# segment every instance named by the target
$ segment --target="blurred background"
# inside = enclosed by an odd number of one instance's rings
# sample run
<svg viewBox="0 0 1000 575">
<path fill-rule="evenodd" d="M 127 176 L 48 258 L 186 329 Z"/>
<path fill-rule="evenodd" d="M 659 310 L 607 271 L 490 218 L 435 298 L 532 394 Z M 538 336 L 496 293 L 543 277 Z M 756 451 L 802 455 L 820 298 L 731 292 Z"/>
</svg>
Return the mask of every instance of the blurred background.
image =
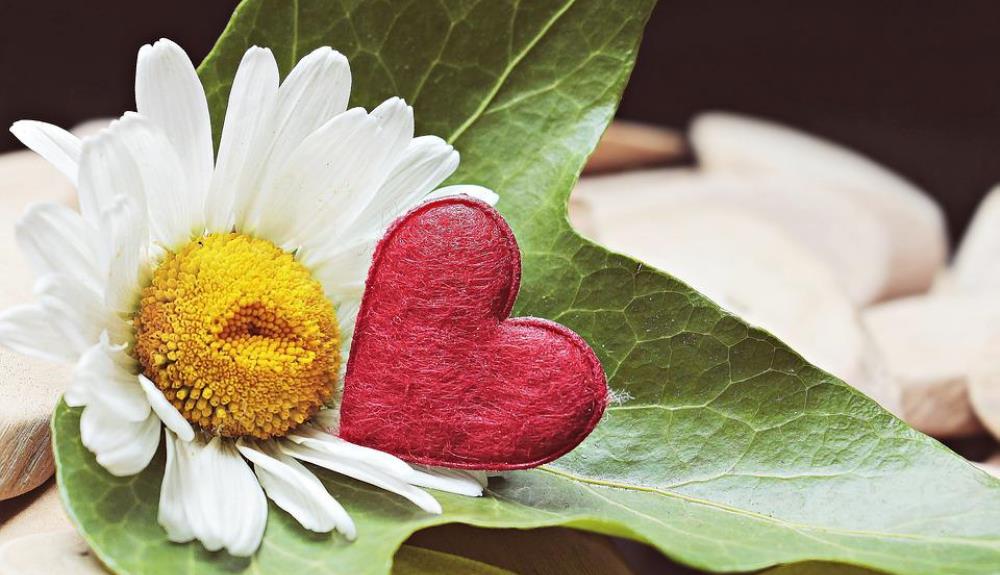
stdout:
<svg viewBox="0 0 1000 575">
<path fill-rule="evenodd" d="M 619 116 L 678 128 L 685 127 L 694 113 L 708 109 L 725 109 L 775 119 L 842 142 L 890 166 L 922 186 L 944 206 L 953 238 L 963 229 L 979 199 L 997 179 L 995 168 L 1000 150 L 1000 80 L 993 47 L 1000 45 L 1000 5 L 989 0 L 878 2 L 855 0 L 800 2 L 793 0 L 662 1 L 653 13 Z M 0 0 L 0 125 L 5 127 L 17 119 L 34 118 L 68 126 L 89 118 L 111 116 L 132 108 L 132 83 L 137 46 L 166 36 L 182 44 L 196 62 L 210 49 L 236 4 L 235 0 L 177 0 L 167 3 L 138 3 L 122 0 L 53 3 Z M 5 128 L 0 136 L 0 152 L 16 148 L 16 143 Z"/>
</svg>

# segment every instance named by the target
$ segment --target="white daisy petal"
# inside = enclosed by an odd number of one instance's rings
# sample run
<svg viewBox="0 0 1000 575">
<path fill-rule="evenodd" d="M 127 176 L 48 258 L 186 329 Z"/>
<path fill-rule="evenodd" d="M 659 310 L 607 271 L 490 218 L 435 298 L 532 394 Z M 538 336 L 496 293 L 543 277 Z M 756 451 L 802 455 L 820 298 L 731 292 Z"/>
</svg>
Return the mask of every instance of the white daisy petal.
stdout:
<svg viewBox="0 0 1000 575">
<path fill-rule="evenodd" d="M 272 144 L 268 160 L 269 172 L 273 172 L 281 168 L 294 151 L 306 137 L 333 117 L 345 111 L 350 96 L 351 74 L 347 58 L 328 47 L 321 47 L 302 58 L 281 84 L 271 120 Z"/>
<path fill-rule="evenodd" d="M 69 276 L 57 274 L 50 274 L 41 277 L 35 282 L 34 291 L 43 308 L 47 309 L 55 322 L 65 325 L 64 334 L 67 338 L 81 354 L 100 340 L 101 334 L 106 331 L 111 335 L 122 337 L 128 330 L 121 319 L 107 312 L 99 294 L 87 285 L 79 283 Z"/>
<path fill-rule="evenodd" d="M 334 237 L 352 239 L 343 235 L 372 202 L 390 169 L 397 164 L 413 133 L 413 110 L 402 99 L 392 98 L 379 105 L 369 116 L 370 122 L 360 128 L 342 145 L 331 147 L 331 142 L 319 139 L 332 137 L 322 128 L 305 141 L 288 162 L 288 169 L 307 170 L 304 174 L 305 188 L 312 191 L 305 196 L 314 199 L 309 205 L 312 209 L 297 213 L 302 245 L 309 247 L 329 243 Z M 325 155 L 325 163 L 314 160 L 321 155 Z"/>
<path fill-rule="evenodd" d="M 241 220 L 237 220 L 237 228 L 266 238 L 280 246 L 297 247 L 297 239 L 301 234 L 304 218 L 310 219 L 330 205 L 340 207 L 340 198 L 354 195 L 357 189 L 367 184 L 371 174 L 357 169 L 367 155 L 374 153 L 372 143 L 376 123 L 362 108 L 354 108 L 335 117 L 303 141 L 273 180 L 266 181 L 259 194 L 249 200 Z"/>
<path fill-rule="evenodd" d="M 149 404 L 165 426 L 173 432 L 181 440 L 187 442 L 194 440 L 194 431 L 191 425 L 183 416 L 166 398 L 158 387 L 144 375 L 138 374 L 138 382 Z"/>
<path fill-rule="evenodd" d="M 313 449 L 290 441 L 281 443 L 282 451 L 295 458 L 316 465 L 394 493 L 407 499 L 428 513 L 439 514 L 443 511 L 441 506 L 430 494 L 405 482 L 408 475 L 404 477 L 392 476 L 382 470 L 351 460 L 333 456 L 326 452 Z"/>
<path fill-rule="evenodd" d="M 13 123 L 9 131 L 26 146 L 40 155 L 60 171 L 75 185 L 77 181 L 78 166 L 81 152 L 81 144 L 79 139 L 69 132 L 51 124 L 37 121 L 24 120 Z"/>
<path fill-rule="evenodd" d="M 82 352 L 67 344 L 61 329 L 55 329 L 46 309 L 39 304 L 26 304 L 9 308 L 0 313 L 0 344 L 15 352 L 52 361 L 71 363 L 76 362 Z"/>
<path fill-rule="evenodd" d="M 216 436 L 203 445 L 199 441 L 185 442 L 175 442 L 175 449 L 189 449 L 189 455 L 193 452 L 190 469 L 179 470 L 184 477 L 182 483 L 191 491 L 192 497 L 185 493 L 185 509 L 192 533 L 208 550 L 213 551 L 224 548 L 233 556 L 251 556 L 260 545 L 267 518 L 267 505 L 264 493 L 253 472 L 231 443 Z"/>
<path fill-rule="evenodd" d="M 334 457 L 357 462 L 395 476 L 405 476 L 410 473 L 411 469 L 407 463 L 388 453 L 351 443 L 341 438 L 320 430 L 306 426 L 295 430 L 287 436 L 287 440 Z"/>
<path fill-rule="evenodd" d="M 335 434 L 339 428 L 340 420 L 339 409 L 333 408 L 321 408 L 313 417 L 310 422 L 328 434 Z"/>
<path fill-rule="evenodd" d="M 135 375 L 136 364 L 134 359 L 125 352 L 124 347 L 111 345 L 105 332 L 99 342 L 83 354 L 75 367 L 72 382 L 64 395 L 66 402 L 72 406 L 80 406 L 92 403 L 99 403 L 109 410 L 132 422 L 143 422 L 150 414 L 150 405 L 140 386 L 136 384 Z"/>
<path fill-rule="evenodd" d="M 185 483 L 185 473 L 189 474 L 193 468 L 192 457 L 193 449 L 187 441 L 178 445 L 178 439 L 167 429 L 165 433 L 166 453 L 166 463 L 161 488 L 158 507 L 158 522 L 166 531 L 170 541 L 180 543 L 191 541 L 195 538 L 194 531 L 191 526 L 192 522 L 187 513 L 187 501 L 193 493 Z M 193 490 L 198 486 L 196 482 L 189 487 Z"/>
<path fill-rule="evenodd" d="M 380 171 L 387 172 L 393 168 L 399 161 L 403 152 L 412 140 L 414 132 L 414 124 L 413 109 L 402 98 L 394 97 L 386 100 L 374 109 L 371 113 L 378 123 L 378 128 L 383 134 L 382 140 L 384 148 L 386 149 L 384 163 Z"/>
<path fill-rule="evenodd" d="M 200 191 L 190 183 L 190 173 L 160 127 L 142 116 L 127 112 L 120 121 L 114 122 L 105 134 L 108 146 L 125 148 L 120 154 L 130 159 L 134 167 L 134 172 L 140 181 L 138 187 L 142 200 L 135 203 L 140 206 L 144 205 L 148 212 L 149 229 L 154 240 L 168 248 L 179 248 L 188 242 L 193 235 L 204 232 L 204 191 Z M 127 197 L 136 197 L 136 190 L 128 190 L 115 194 Z M 85 153 L 90 144 L 89 139 L 85 144 Z"/>
<path fill-rule="evenodd" d="M 336 245 L 329 243 L 320 248 L 311 249 L 305 248 L 301 251 L 300 261 L 311 270 L 314 276 L 323 286 L 333 301 L 342 299 L 332 295 L 345 295 L 355 293 L 360 296 L 355 286 L 359 286 L 362 293 L 378 237 L 360 237 L 345 245 Z"/>
<path fill-rule="evenodd" d="M 80 421 L 81 440 L 86 447 L 95 454 L 98 463 L 112 474 L 118 476 L 127 476 L 135 474 L 145 469 L 155 453 L 159 443 L 160 431 L 160 421 L 152 412 L 146 419 L 137 422 L 126 419 L 119 414 L 100 403 L 90 403 L 83 411 Z"/>
<path fill-rule="evenodd" d="M 482 495 L 484 487 L 477 477 L 470 473 L 466 473 L 459 470 L 454 470 L 424 466 L 413 466 L 411 473 L 406 479 L 409 484 L 467 496 L 478 497 Z"/>
<path fill-rule="evenodd" d="M 97 288 L 102 284 L 92 238 L 96 232 L 88 226 L 79 213 L 68 207 L 53 203 L 32 204 L 16 224 L 16 237 L 19 247 L 37 276 L 55 273 L 64 274 L 83 284 Z"/>
<path fill-rule="evenodd" d="M 356 536 L 356 528 L 350 517 L 341 505 L 328 493 L 323 485 L 312 473 L 296 460 L 282 453 L 275 445 L 265 444 L 257 445 L 240 440 L 237 444 L 240 453 L 254 464 L 254 470 L 268 497 L 297 520 L 304 528 L 317 532 L 328 532 L 335 529 L 352 541 Z"/>
<path fill-rule="evenodd" d="M 345 352 L 343 357 L 349 357 L 350 344 L 353 338 L 354 330 L 361 303 L 361 298 L 351 298 L 339 302 L 336 313 L 340 328 L 340 333 L 343 347 Z"/>
<path fill-rule="evenodd" d="M 86 222 L 96 229 L 102 229 L 101 213 L 112 205 L 114 199 L 119 196 L 133 199 L 145 209 L 143 183 L 130 151 L 118 138 L 113 137 L 109 128 L 88 139 L 83 143 L 80 161 L 78 192 L 81 212 Z M 111 126 L 117 126 L 117 120 Z"/>
<path fill-rule="evenodd" d="M 191 60 L 181 48 L 169 40 L 162 39 L 151 45 L 144 45 L 139 52 L 136 73 L 135 91 L 137 110 L 161 129 L 182 161 L 190 192 L 196 201 L 195 207 L 201 211 L 212 175 L 214 158 L 210 118 L 206 96 Z M 181 191 L 175 189 L 174 194 L 182 195 Z"/>
<path fill-rule="evenodd" d="M 120 196 L 101 214 L 102 228 L 106 234 L 106 243 L 101 265 L 107 279 L 105 285 L 105 304 L 108 309 L 122 313 L 131 313 L 136 308 L 144 280 L 149 273 L 147 248 L 148 234 L 144 210 L 138 208 L 134 202 Z"/>
<path fill-rule="evenodd" d="M 349 237 L 374 235 L 380 237 L 391 222 L 418 204 L 427 194 L 450 176 L 458 168 L 459 154 L 446 142 L 436 136 L 422 136 L 412 140 L 371 201 L 354 221 L 345 235 Z"/>
<path fill-rule="evenodd" d="M 208 231 L 213 232 L 225 232 L 233 228 L 233 208 L 238 195 L 253 189 L 255 181 L 271 141 L 264 138 L 278 92 L 279 76 L 277 65 L 270 50 L 252 46 L 245 54 L 237 71 L 230 94 L 219 150 L 217 163 L 206 202 L 206 216 Z"/>
<path fill-rule="evenodd" d="M 43 358 L 74 362 L 93 345 L 98 342 L 104 330 L 120 335 L 125 332 L 124 322 L 112 315 L 104 312 L 98 295 L 84 284 L 80 284 L 65 276 L 51 274 L 39 278 L 35 286 L 35 292 L 39 299 L 38 303 L 11 308 L 0 315 L 0 342 L 13 350 Z"/>
<path fill-rule="evenodd" d="M 441 198 L 460 195 L 465 195 L 482 201 L 492 206 L 498 202 L 499 197 L 496 193 L 489 189 L 481 186 L 473 185 L 453 185 L 441 188 L 427 195 L 425 199 L 428 201 Z"/>
</svg>

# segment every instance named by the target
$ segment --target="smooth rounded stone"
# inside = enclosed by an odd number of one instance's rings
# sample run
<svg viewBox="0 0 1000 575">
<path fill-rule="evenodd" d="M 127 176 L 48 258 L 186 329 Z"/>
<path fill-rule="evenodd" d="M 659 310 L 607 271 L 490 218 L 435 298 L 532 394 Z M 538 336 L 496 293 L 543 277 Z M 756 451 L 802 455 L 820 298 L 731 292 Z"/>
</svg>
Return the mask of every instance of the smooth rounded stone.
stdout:
<svg viewBox="0 0 1000 575">
<path fill-rule="evenodd" d="M 53 475 L 54 468 L 50 444 L 49 420 L 59 395 L 71 377 L 71 368 L 19 355 L 0 347 L 0 437 L 0 501 L 17 496 L 33 489 Z"/>
<path fill-rule="evenodd" d="M 969 397 L 973 410 L 986 429 L 996 438 L 1000 438 L 1000 326 L 998 326 L 992 337 L 981 349 L 973 363 L 968 383 L 969 387 Z M 994 464 L 1000 465 L 1000 453 L 994 457 Z"/>
<path fill-rule="evenodd" d="M 644 166 L 665 165 L 679 162 L 687 156 L 687 149 L 683 136 L 675 130 L 652 125 L 621 120 L 615 120 L 606 130 L 593 153 L 588 160 L 583 172 L 589 174 L 603 172 L 620 171 Z"/>
<path fill-rule="evenodd" d="M 568 204 L 568 217 L 574 229 L 579 233 L 584 236 L 592 238 L 596 236 L 596 229 L 593 216 L 593 209 L 590 203 L 586 199 L 574 196 L 570 197 Z"/>
<path fill-rule="evenodd" d="M 1000 479 L 1000 453 L 997 453 L 984 461 L 978 462 L 973 462 L 976 466 L 997 478 Z"/>
<path fill-rule="evenodd" d="M 697 116 L 691 127 L 690 140 L 699 162 L 707 171 L 742 173 L 778 173 L 794 175 L 812 182 L 826 184 L 855 200 L 879 218 L 888 233 L 891 257 L 890 278 L 882 298 L 925 292 L 946 261 L 948 250 L 946 227 L 942 210 L 927 194 L 897 174 L 853 151 L 828 141 L 776 123 L 728 113 L 707 113 Z"/>
<path fill-rule="evenodd" d="M 594 210 L 621 216 L 639 209 L 661 212 L 684 210 L 689 206 L 708 205 L 737 208 L 763 218 L 779 227 L 825 262 L 856 305 L 865 305 L 875 300 L 887 287 L 890 255 L 889 239 L 881 221 L 868 210 L 844 194 L 818 184 L 780 175 L 741 175 L 710 173 L 681 169 L 657 169 L 581 179 L 571 197 L 587 202 Z"/>
<path fill-rule="evenodd" d="M 950 275 L 952 279 L 950 289 L 972 293 L 996 294 L 1000 288 L 1000 185 L 990 191 L 979 205 L 969 226 L 966 231 L 954 257 Z"/>
<path fill-rule="evenodd" d="M 863 311 L 863 319 L 885 361 L 887 368 L 902 390 L 904 419 L 918 430 L 940 438 L 969 436 L 982 431 L 982 426 L 970 403 L 969 386 L 974 367 L 984 347 L 1000 329 L 1000 306 L 989 298 L 943 294 L 898 299 L 871 307 Z"/>
<path fill-rule="evenodd" d="M 631 206 L 631 210 L 604 211 L 596 208 L 593 213 L 601 242 L 611 249 L 633 256 L 678 278 L 746 321 L 768 330 L 815 365 L 837 376 L 893 411 L 898 410 L 898 392 L 887 377 L 861 325 L 853 304 L 836 282 L 830 269 L 809 250 L 772 223 L 745 210 L 713 204 L 690 204 L 674 210 L 652 210 L 642 205 L 632 205 L 623 198 L 622 203 Z"/>
<path fill-rule="evenodd" d="M 63 574 L 86 575 L 106 575 L 107 572 L 79 534 L 72 529 L 54 532 L 33 534 L 16 538 L 0 544 L 0 575 L 42 575 Z"/>
<path fill-rule="evenodd" d="M 16 496 L 36 487 L 53 474 L 53 466 L 49 443 L 49 419 L 58 397 L 70 379 L 70 368 L 26 357 L 0 347 L 0 500 Z M 30 151 L 20 151 L 0 156 L 0 278 L 0 310 L 32 299 L 33 274 L 16 246 L 13 226 L 30 203 L 44 201 L 69 203 L 75 200 L 75 192 L 69 181 L 42 159 Z"/>
<path fill-rule="evenodd" d="M 58 489 L 54 481 L 47 482 L 46 486 L 12 500 L 8 500 L 0 503 L 0 518 L 4 519 L 0 525 L 0 544 L 12 539 L 32 534 L 65 530 L 73 527 L 62 506 Z"/>
</svg>

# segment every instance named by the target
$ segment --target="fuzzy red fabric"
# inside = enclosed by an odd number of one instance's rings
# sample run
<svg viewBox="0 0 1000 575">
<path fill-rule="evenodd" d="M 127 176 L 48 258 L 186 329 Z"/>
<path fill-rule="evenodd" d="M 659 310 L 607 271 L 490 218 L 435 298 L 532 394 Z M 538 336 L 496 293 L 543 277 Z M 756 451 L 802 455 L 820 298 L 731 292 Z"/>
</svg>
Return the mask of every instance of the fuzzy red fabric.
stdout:
<svg viewBox="0 0 1000 575">
<path fill-rule="evenodd" d="M 604 373 L 596 356 L 582 338 L 564 326 L 539 318 L 508 319 L 520 282 L 520 255 L 513 233 L 498 212 L 485 203 L 465 197 L 454 197 L 426 203 L 398 219 L 377 246 L 357 322 L 342 398 L 340 435 L 349 441 L 392 453 L 409 462 L 463 469 L 508 470 L 535 467 L 563 455 L 580 443 L 595 427 L 607 406 L 608 394 Z"/>
</svg>

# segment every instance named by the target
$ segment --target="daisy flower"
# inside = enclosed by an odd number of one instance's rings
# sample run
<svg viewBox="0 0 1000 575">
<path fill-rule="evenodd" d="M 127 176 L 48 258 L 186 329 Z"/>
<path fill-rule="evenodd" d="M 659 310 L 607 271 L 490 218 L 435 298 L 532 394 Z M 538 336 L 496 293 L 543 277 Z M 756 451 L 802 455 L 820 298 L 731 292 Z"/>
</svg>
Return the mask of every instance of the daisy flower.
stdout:
<svg viewBox="0 0 1000 575">
<path fill-rule="evenodd" d="M 357 536 L 352 520 L 303 461 L 401 495 L 426 512 L 441 513 L 440 505 L 423 487 L 472 496 L 481 495 L 486 479 L 482 473 L 414 467 L 391 455 L 344 441 L 336 435 L 339 390 L 374 246 L 392 220 L 427 198 L 466 193 L 495 204 L 496 194 L 478 186 L 436 187 L 458 168 L 459 154 L 435 136 L 414 137 L 413 111 L 402 99 L 391 98 L 371 111 L 347 108 L 352 77 L 346 57 L 327 47 L 304 56 L 282 83 L 271 51 L 255 47 L 245 53 L 233 82 L 219 148 L 215 157 L 206 95 L 190 59 L 175 43 L 162 40 L 139 50 L 136 79 L 137 112 L 129 112 L 101 133 L 81 141 L 53 125 L 30 121 L 15 122 L 10 131 L 77 184 L 80 211 L 52 203 L 31 206 L 16 227 L 18 242 L 37 275 L 37 302 L 0 313 L 0 344 L 19 352 L 75 364 L 75 375 L 63 398 L 70 406 L 83 407 L 80 423 L 81 440 L 108 472 L 124 477 L 144 470 L 165 438 L 166 460 L 157 516 L 172 542 L 200 541 L 209 551 L 224 549 L 236 556 L 252 555 L 262 540 L 269 498 L 309 530 Z"/>
</svg>

